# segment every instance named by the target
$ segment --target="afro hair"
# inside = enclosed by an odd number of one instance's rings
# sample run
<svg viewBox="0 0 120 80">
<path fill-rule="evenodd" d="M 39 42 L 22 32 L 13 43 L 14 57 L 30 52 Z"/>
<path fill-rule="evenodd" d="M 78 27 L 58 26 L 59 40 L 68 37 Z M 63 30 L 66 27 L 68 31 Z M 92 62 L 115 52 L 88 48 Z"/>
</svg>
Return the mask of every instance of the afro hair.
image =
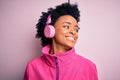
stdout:
<svg viewBox="0 0 120 80">
<path fill-rule="evenodd" d="M 40 16 L 40 20 L 39 18 L 37 25 L 36 23 L 36 27 L 37 31 L 36 38 L 41 38 L 42 43 L 41 44 L 44 48 L 45 45 L 52 44 L 52 39 L 50 38 L 46 38 L 44 34 L 44 29 L 46 24 L 47 18 L 50 14 L 51 16 L 51 23 L 49 24 L 54 25 L 56 21 L 59 17 L 60 17 L 64 15 L 69 15 L 75 18 L 78 23 L 80 19 L 79 20 L 80 14 L 80 10 L 79 12 L 78 5 L 77 4 L 63 3 L 63 4 L 56 6 L 54 10 L 54 8 L 49 8 L 47 12 L 42 12 L 42 16 Z"/>
</svg>

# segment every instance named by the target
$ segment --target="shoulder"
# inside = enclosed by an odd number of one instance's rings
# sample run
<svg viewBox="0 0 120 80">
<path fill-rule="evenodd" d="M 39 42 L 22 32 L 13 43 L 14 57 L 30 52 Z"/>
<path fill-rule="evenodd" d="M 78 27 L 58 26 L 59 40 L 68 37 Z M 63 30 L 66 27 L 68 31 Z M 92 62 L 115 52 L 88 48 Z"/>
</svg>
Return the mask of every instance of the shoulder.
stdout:
<svg viewBox="0 0 120 80">
<path fill-rule="evenodd" d="M 94 76 L 96 79 L 97 80 L 97 71 L 96 64 L 90 60 L 77 54 L 76 55 L 76 60 L 78 67 L 80 67 L 82 71 L 89 73 L 89 75 L 94 75 Z"/>
<path fill-rule="evenodd" d="M 97 69 L 95 63 L 88 59 L 84 57 L 77 54 L 76 53 L 76 58 L 75 59 L 78 70 L 79 68 L 80 73 L 81 71 L 85 73 L 86 76 L 89 75 L 90 80 L 98 80 L 97 71 Z"/>
<path fill-rule="evenodd" d="M 37 57 L 31 60 L 27 63 L 27 67 L 33 66 L 31 67 L 36 66 L 40 64 L 43 63 L 43 58 L 42 60 L 43 56 L 38 56 L 40 57 Z"/>
<path fill-rule="evenodd" d="M 88 67 L 95 68 L 96 66 L 94 62 L 89 59 L 84 57 L 77 54 L 76 55 L 76 59 L 75 60 L 79 63 L 77 64 L 84 65 L 84 67 Z"/>
</svg>

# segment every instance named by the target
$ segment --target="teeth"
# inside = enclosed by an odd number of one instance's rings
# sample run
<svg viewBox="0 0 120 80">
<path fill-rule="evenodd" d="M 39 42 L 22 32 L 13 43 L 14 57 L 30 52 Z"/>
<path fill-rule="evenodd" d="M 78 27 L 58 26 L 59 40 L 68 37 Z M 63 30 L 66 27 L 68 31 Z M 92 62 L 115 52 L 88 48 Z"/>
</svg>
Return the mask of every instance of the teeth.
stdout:
<svg viewBox="0 0 120 80">
<path fill-rule="evenodd" d="M 72 37 L 67 37 L 68 40 L 74 41 L 74 38 Z"/>
</svg>

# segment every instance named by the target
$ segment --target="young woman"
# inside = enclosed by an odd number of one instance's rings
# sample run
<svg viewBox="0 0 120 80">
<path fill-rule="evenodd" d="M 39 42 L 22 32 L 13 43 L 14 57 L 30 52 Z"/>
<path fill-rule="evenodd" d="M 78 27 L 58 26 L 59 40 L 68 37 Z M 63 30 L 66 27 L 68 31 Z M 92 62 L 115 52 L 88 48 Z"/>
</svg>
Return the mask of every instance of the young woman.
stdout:
<svg viewBox="0 0 120 80">
<path fill-rule="evenodd" d="M 80 15 L 80 11 L 78 10 L 78 6 L 75 4 L 64 3 L 62 4 L 55 7 L 57 8 L 50 8 L 49 7 L 48 12 L 43 12 L 41 18 L 39 19 L 36 29 L 37 27 L 37 32 L 36 36 L 37 38 L 41 38 L 42 42 L 42 47 L 43 45 L 42 52 L 42 56 L 38 57 L 39 58 L 34 59 L 28 63 L 25 74 L 24 79 L 25 80 L 98 80 L 97 76 L 97 72 L 95 64 L 89 60 L 77 54 L 76 53 L 74 47 L 76 42 L 78 38 L 78 32 L 80 28 L 79 28 L 78 24 Z"/>
</svg>

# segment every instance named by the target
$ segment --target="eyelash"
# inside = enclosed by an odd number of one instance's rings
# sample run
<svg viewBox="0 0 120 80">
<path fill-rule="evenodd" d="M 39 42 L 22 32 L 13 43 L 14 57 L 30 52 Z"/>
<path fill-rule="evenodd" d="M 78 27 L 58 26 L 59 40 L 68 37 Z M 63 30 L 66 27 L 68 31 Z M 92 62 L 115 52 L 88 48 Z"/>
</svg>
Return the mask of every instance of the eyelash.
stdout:
<svg viewBox="0 0 120 80">
<path fill-rule="evenodd" d="M 80 31 L 78 30 L 80 29 L 76 29 L 76 32 Z"/>
<path fill-rule="evenodd" d="M 64 28 L 69 29 L 69 26 L 64 26 Z M 78 28 L 74 30 L 76 31 L 77 32 L 78 32 L 80 28 Z"/>
<path fill-rule="evenodd" d="M 63 27 L 69 29 L 69 26 L 65 26 Z"/>
</svg>

